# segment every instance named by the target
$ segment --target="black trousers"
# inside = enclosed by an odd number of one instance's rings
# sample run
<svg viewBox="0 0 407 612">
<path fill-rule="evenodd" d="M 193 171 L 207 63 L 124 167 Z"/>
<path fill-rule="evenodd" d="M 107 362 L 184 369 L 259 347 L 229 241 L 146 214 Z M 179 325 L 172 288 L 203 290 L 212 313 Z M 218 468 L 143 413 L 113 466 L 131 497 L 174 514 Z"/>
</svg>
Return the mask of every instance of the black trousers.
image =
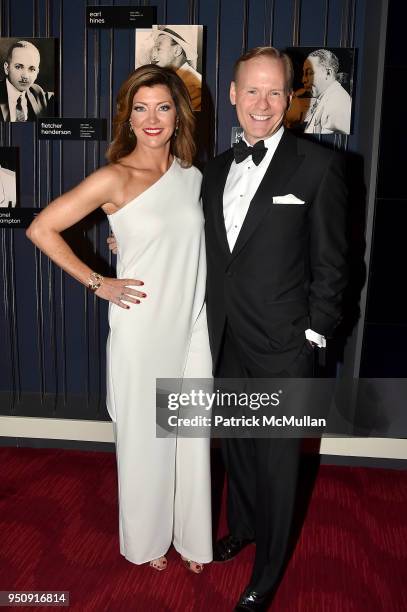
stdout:
<svg viewBox="0 0 407 612">
<path fill-rule="evenodd" d="M 222 451 L 228 482 L 227 518 L 230 533 L 236 537 L 254 540 L 256 544 L 256 555 L 249 586 L 260 594 L 272 591 L 277 585 L 283 571 L 288 550 L 296 493 L 300 459 L 301 438 L 229 438 L 222 440 Z M 217 367 L 216 378 L 266 378 L 309 377 L 313 376 L 314 362 L 313 350 L 306 341 L 299 355 L 289 369 L 278 374 L 271 374 L 251 363 L 242 352 L 236 341 L 231 326 L 226 324 L 222 348 Z"/>
</svg>

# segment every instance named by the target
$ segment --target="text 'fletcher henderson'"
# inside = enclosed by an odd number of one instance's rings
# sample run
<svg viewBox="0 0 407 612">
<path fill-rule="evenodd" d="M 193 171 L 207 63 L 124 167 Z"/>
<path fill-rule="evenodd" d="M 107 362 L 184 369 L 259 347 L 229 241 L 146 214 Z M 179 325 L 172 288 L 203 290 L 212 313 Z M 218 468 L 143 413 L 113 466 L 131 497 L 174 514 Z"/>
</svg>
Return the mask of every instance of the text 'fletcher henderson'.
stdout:
<svg viewBox="0 0 407 612">
<path fill-rule="evenodd" d="M 211 410 L 214 405 L 221 406 L 235 406 L 248 407 L 253 410 L 257 410 L 261 407 L 272 406 L 278 406 L 280 402 L 280 397 L 281 391 L 270 394 L 266 393 L 250 393 L 220 392 L 219 390 L 209 393 L 202 390 L 192 390 L 187 393 L 168 393 L 168 406 L 169 410 L 176 410 L 182 407 L 192 406 L 195 407 L 201 407 L 206 410 Z"/>
</svg>

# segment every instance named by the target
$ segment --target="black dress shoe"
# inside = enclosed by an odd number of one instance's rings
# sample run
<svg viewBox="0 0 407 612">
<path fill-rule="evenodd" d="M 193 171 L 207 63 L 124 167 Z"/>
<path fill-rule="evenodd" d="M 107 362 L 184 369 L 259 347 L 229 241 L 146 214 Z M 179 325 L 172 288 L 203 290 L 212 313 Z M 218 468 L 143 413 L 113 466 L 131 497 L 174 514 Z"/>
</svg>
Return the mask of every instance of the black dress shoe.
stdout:
<svg viewBox="0 0 407 612">
<path fill-rule="evenodd" d="M 230 560 L 236 556 L 242 549 L 253 541 L 248 539 L 241 539 L 236 537 L 232 535 L 228 535 L 217 541 L 214 546 L 213 555 L 213 562 L 224 562 Z"/>
<path fill-rule="evenodd" d="M 262 612 L 266 611 L 268 607 L 268 599 L 267 594 L 262 596 L 255 591 L 249 588 L 247 588 L 243 593 L 240 598 L 235 608 L 235 612 L 251 611 Z"/>
</svg>

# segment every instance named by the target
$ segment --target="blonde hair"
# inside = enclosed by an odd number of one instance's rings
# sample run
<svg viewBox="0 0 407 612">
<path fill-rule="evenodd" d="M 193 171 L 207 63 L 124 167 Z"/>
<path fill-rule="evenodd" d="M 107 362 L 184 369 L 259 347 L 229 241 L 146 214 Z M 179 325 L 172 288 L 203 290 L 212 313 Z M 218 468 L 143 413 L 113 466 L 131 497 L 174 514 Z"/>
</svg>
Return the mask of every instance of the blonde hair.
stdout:
<svg viewBox="0 0 407 612">
<path fill-rule="evenodd" d="M 292 62 L 289 56 L 285 53 L 271 46 L 264 46 L 262 47 L 257 47 L 250 50 L 238 58 L 234 65 L 233 80 L 236 82 L 240 65 L 245 62 L 258 57 L 268 57 L 282 62 L 284 66 L 286 78 L 286 91 L 291 92 L 293 88 L 293 84 L 294 72 Z"/>
</svg>

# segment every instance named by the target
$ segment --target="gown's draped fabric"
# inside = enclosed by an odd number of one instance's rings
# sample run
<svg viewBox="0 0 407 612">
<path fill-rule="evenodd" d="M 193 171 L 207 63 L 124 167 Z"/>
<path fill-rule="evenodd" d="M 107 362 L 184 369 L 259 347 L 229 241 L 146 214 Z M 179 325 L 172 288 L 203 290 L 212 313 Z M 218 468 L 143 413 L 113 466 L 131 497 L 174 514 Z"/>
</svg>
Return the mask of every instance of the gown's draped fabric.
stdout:
<svg viewBox="0 0 407 612">
<path fill-rule="evenodd" d="M 202 210 L 199 199 L 201 175 L 195 167 L 183 169 L 176 158 L 169 169 L 156 183 L 108 218 L 118 244 L 117 277 L 143 280 L 145 284 L 140 289 L 148 295 L 137 305 L 131 304 L 128 311 L 110 303 L 109 317 L 110 329 L 107 345 L 107 406 L 114 425 L 118 471 L 120 548 L 122 554 L 131 562 L 141 564 L 165 554 L 172 541 L 177 551 L 187 558 L 204 563 L 212 560 L 209 455 L 209 440 L 198 438 L 156 438 L 156 378 L 211 378 L 211 361 L 204 303 L 206 268 Z"/>
</svg>

